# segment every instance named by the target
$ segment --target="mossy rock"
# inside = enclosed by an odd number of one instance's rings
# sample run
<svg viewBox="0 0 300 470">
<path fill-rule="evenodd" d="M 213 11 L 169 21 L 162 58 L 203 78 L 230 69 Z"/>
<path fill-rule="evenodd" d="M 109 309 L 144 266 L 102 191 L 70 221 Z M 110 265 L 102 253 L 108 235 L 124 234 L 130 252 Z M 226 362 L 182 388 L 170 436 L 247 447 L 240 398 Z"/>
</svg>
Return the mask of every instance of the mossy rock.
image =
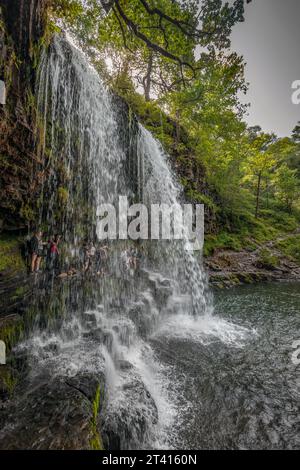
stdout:
<svg viewBox="0 0 300 470">
<path fill-rule="evenodd" d="M 38 385 L 23 393 L 18 394 L 18 399 L 9 403 L 3 419 L 4 426 L 7 422 L 11 425 L 5 434 L 0 436 L 0 447 L 9 450 L 21 449 L 46 450 L 84 450 L 95 449 L 99 450 L 103 449 L 99 429 L 98 415 L 100 408 L 100 393 L 101 385 L 97 381 L 97 374 L 85 374 L 84 379 L 80 376 L 71 378 L 61 377 L 50 377 L 46 380 L 40 381 Z M 94 388 L 94 383 L 98 383 L 93 402 L 91 399 L 89 391 Z M 17 389 L 21 392 L 23 384 L 20 382 Z M 30 423 L 30 432 L 28 432 L 28 423 Z"/>
<path fill-rule="evenodd" d="M 0 237 L 0 272 L 25 272 L 26 268 L 25 264 L 22 257 L 21 250 L 21 239 L 15 236 L 2 234 Z"/>
<path fill-rule="evenodd" d="M 24 324 L 23 320 L 18 314 L 13 314 L 6 317 L 0 319 L 0 340 L 4 341 L 6 346 L 6 350 L 7 354 L 8 354 L 16 343 L 23 337 L 24 333 Z"/>
<path fill-rule="evenodd" d="M 238 274 L 239 281 L 242 283 L 250 284 L 254 282 L 256 282 L 256 275 L 255 277 L 254 273 L 248 272 L 243 272 Z"/>
<path fill-rule="evenodd" d="M 104 448 L 101 435 L 99 429 L 99 425 L 98 420 L 100 409 L 100 389 L 101 391 L 100 385 L 98 385 L 95 396 L 93 402 L 93 416 L 91 422 L 91 427 L 92 437 L 90 441 L 91 449 L 96 450 L 104 450 Z"/>
<path fill-rule="evenodd" d="M 1 365 L 0 368 L 0 399 L 4 400 L 12 397 L 13 394 L 15 389 L 18 382 L 18 379 L 16 371 L 10 367 L 6 365 Z"/>
</svg>

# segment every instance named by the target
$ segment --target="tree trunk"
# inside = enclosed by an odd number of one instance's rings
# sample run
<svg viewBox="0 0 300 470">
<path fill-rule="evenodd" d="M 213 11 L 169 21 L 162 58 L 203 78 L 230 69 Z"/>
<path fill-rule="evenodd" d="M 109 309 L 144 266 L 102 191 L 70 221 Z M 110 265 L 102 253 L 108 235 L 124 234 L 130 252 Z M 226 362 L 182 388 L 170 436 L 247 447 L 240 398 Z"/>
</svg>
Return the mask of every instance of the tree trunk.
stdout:
<svg viewBox="0 0 300 470">
<path fill-rule="evenodd" d="M 178 108 L 176 111 L 176 145 L 178 145 L 180 140 L 180 111 Z"/>
<path fill-rule="evenodd" d="M 149 51 L 150 55 L 149 56 L 147 68 L 147 73 L 143 80 L 144 86 L 144 93 L 145 99 L 148 103 L 150 100 L 151 84 L 151 80 L 153 65 L 153 52 L 151 51 Z"/>
<path fill-rule="evenodd" d="M 100 0 L 102 5 L 102 6 L 106 12 L 106 13 L 110 13 L 109 12 L 113 6 L 115 2 L 115 0 Z"/>
<path fill-rule="evenodd" d="M 255 214 L 255 218 L 258 218 L 259 202 L 261 186 L 261 173 L 259 173 L 258 178 L 257 188 L 256 197 L 256 205 Z"/>
</svg>

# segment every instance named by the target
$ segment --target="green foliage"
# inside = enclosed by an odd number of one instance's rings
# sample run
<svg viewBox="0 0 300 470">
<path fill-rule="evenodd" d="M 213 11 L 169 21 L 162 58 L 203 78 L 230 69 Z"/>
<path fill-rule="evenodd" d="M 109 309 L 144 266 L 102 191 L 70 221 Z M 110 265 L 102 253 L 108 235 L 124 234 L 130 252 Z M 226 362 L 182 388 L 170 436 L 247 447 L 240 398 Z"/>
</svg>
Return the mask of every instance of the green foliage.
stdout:
<svg viewBox="0 0 300 470">
<path fill-rule="evenodd" d="M 1 366 L 0 371 L 0 387 L 1 385 L 1 381 L 4 386 L 5 389 L 11 398 L 13 394 L 15 389 L 18 382 L 15 372 L 6 366 L 5 367 Z"/>
<path fill-rule="evenodd" d="M 24 325 L 22 320 L 20 319 L 10 321 L 9 318 L 5 323 L 0 325 L 0 340 L 4 341 L 5 344 L 7 349 L 7 353 L 9 353 L 13 347 L 18 341 L 22 339 L 24 332 Z"/>
<path fill-rule="evenodd" d="M 23 262 L 20 250 L 20 243 L 19 239 L 13 236 L 5 235 L 0 235 L 0 272 L 8 270 L 15 271 L 21 271 L 25 269 L 24 262 Z"/>
<path fill-rule="evenodd" d="M 68 190 L 64 187 L 59 187 L 58 190 L 58 200 L 60 205 L 63 205 L 67 204 L 69 196 Z"/>
<path fill-rule="evenodd" d="M 98 426 L 97 422 L 100 408 L 100 385 L 98 385 L 93 403 L 93 414 L 91 424 L 92 437 L 90 443 L 91 449 L 94 450 L 104 450 L 104 449 L 101 436 L 98 430 Z"/>
<path fill-rule="evenodd" d="M 275 268 L 279 265 L 279 259 L 275 255 L 271 253 L 271 251 L 266 248 L 262 248 L 259 253 L 259 257 L 257 262 L 257 266 L 264 269 L 269 269 L 271 270 Z"/>
<path fill-rule="evenodd" d="M 299 199 L 300 191 L 300 181 L 297 175 L 297 169 L 290 169 L 286 163 L 283 163 L 277 170 L 274 176 L 275 190 L 277 196 L 280 201 L 282 201 L 288 211 L 291 212 L 294 202 Z"/>
<path fill-rule="evenodd" d="M 35 207 L 34 209 L 31 204 L 25 203 L 24 203 L 21 208 L 20 211 L 20 215 L 25 221 L 30 222 L 34 221 L 36 217 L 35 211 Z"/>
<path fill-rule="evenodd" d="M 300 263 L 300 234 L 297 234 L 279 241 L 276 243 L 276 247 L 284 254 L 294 260 Z"/>
</svg>

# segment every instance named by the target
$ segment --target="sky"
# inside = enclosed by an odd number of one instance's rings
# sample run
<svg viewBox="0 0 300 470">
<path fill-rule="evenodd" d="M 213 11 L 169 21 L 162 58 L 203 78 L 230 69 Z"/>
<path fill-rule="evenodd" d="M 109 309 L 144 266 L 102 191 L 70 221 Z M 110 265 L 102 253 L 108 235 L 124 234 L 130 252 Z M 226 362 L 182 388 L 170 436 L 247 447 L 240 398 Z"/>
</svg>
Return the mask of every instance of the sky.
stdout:
<svg viewBox="0 0 300 470">
<path fill-rule="evenodd" d="M 292 130 L 300 119 L 300 105 L 292 104 L 292 83 L 296 80 L 300 80 L 300 0 L 253 0 L 246 7 L 245 22 L 235 26 L 232 35 L 232 49 L 245 57 L 246 64 L 246 79 L 250 84 L 248 94 L 241 99 L 252 104 L 246 119 L 249 125 L 260 125 L 265 132 L 274 132 L 279 136 L 290 135 Z"/>
</svg>

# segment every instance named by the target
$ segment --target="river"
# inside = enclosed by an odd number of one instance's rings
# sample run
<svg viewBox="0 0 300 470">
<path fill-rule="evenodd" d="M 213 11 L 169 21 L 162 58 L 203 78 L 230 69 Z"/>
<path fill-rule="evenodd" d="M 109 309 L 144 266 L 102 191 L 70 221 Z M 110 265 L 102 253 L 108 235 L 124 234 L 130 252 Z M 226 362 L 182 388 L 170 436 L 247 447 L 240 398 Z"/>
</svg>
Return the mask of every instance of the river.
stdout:
<svg viewBox="0 0 300 470">
<path fill-rule="evenodd" d="M 254 285 L 238 287 L 230 290 L 217 292 L 215 296 L 215 319 L 192 320 L 183 315 L 169 319 L 153 337 L 152 344 L 160 360 L 169 370 L 169 388 L 177 404 L 178 417 L 175 424 L 170 431 L 171 443 L 175 448 L 196 449 L 299 449 L 300 445 L 299 422 L 300 400 L 300 383 L 299 366 L 292 362 L 293 342 L 300 339 L 300 285 L 296 283 Z"/>
</svg>

